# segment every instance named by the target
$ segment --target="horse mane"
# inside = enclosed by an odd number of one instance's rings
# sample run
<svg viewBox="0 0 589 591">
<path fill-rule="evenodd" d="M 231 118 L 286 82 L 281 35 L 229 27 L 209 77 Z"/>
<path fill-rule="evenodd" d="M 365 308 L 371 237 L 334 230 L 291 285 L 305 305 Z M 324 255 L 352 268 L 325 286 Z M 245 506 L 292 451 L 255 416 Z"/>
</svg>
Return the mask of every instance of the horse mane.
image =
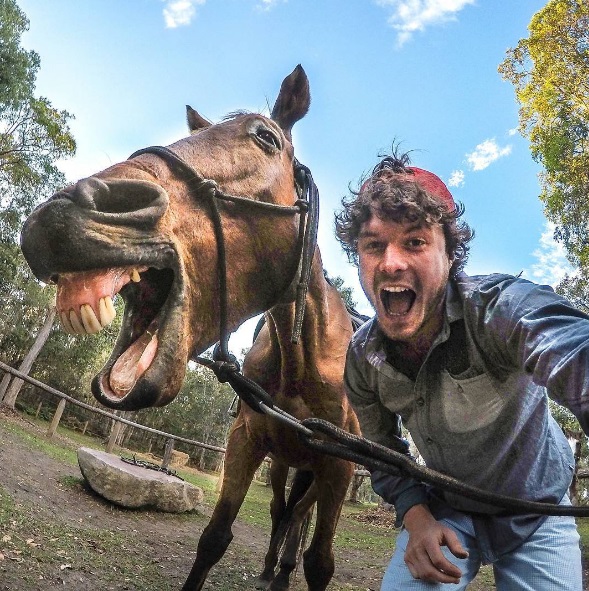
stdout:
<svg viewBox="0 0 589 591">
<path fill-rule="evenodd" d="M 247 110 L 236 110 L 229 113 L 222 117 L 222 121 L 226 121 L 234 119 L 241 116 L 255 114 L 255 112 Z"/>
</svg>

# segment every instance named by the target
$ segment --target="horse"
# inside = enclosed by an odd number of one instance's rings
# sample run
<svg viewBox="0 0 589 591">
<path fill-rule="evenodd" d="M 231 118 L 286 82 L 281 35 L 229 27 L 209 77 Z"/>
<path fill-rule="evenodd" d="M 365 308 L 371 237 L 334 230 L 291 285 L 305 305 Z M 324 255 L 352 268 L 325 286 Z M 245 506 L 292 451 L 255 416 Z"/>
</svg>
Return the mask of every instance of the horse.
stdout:
<svg viewBox="0 0 589 591">
<path fill-rule="evenodd" d="M 265 322 L 243 363 L 243 374 L 264 389 L 276 406 L 297 419 L 320 417 L 354 434 L 359 434 L 358 421 L 344 394 L 343 375 L 346 351 L 353 332 L 350 317 L 337 290 L 324 278 L 320 252 L 313 240 L 309 241 L 309 205 L 301 196 L 300 168 L 293 154 L 292 128 L 310 109 L 308 77 L 300 65 L 284 79 L 269 118 L 258 113 L 236 112 L 215 125 L 187 106 L 190 135 L 166 147 L 144 148 L 123 161 L 61 190 L 35 209 L 23 225 L 20 248 L 37 279 L 57 285 L 57 308 L 64 330 L 73 334 L 94 334 L 110 323 L 115 315 L 111 297 L 119 293 L 126 305 L 120 331 L 108 361 L 91 382 L 92 393 L 104 406 L 125 411 L 171 403 L 182 385 L 187 363 L 218 342 L 227 344 L 227 335 L 247 319 L 264 312 Z M 316 502 L 316 527 L 302 559 L 308 591 L 324 591 L 334 573 L 333 536 L 354 468 L 352 462 L 325 456 L 306 447 L 294 430 L 243 402 L 229 433 L 221 491 L 210 521 L 199 539 L 195 561 L 182 590 L 201 590 L 211 568 L 223 555 L 232 538 L 231 528 L 257 468 L 267 455 L 312 477 L 301 490 L 296 512 L 298 519 Z M 290 564 L 286 564 L 274 578 L 266 572 L 270 590 L 287 589 Z M 274 530 L 285 505 L 278 499 L 273 510 Z"/>
</svg>

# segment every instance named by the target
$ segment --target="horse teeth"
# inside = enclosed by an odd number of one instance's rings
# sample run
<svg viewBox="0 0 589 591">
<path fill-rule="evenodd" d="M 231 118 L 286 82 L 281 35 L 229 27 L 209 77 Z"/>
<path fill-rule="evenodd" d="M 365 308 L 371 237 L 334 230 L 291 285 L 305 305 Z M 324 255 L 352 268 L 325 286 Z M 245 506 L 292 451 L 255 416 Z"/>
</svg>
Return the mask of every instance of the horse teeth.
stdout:
<svg viewBox="0 0 589 591">
<path fill-rule="evenodd" d="M 94 334 L 98 332 L 103 328 L 97 317 L 92 307 L 88 304 L 83 304 L 80 308 L 80 313 L 83 325 L 86 333 L 90 334 Z"/>
<path fill-rule="evenodd" d="M 86 334 L 86 331 L 82 324 L 78 318 L 76 312 L 72 309 L 69 314 L 69 318 L 74 334 L 77 334 L 81 335 Z"/>
<path fill-rule="evenodd" d="M 140 277 L 139 273 L 137 269 L 133 269 L 130 276 L 132 282 L 140 282 Z"/>
<path fill-rule="evenodd" d="M 113 304 L 110 296 L 106 296 L 100 299 L 99 304 L 99 317 L 100 323 L 103 328 L 109 325 L 114 319 L 116 315 L 116 311 Z"/>
<path fill-rule="evenodd" d="M 60 314 L 60 318 L 63 328 L 66 333 L 72 334 L 76 334 L 76 332 L 73 328 L 70 321 L 67 313 L 65 312 L 61 312 Z"/>
</svg>

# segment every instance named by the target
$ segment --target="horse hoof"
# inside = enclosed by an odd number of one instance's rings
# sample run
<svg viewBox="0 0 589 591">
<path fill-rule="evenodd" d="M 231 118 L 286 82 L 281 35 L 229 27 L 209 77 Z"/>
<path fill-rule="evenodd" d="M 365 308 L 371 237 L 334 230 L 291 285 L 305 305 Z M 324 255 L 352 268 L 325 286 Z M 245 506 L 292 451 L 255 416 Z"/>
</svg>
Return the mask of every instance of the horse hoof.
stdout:
<svg viewBox="0 0 589 591">
<path fill-rule="evenodd" d="M 254 586 L 256 590 L 263 591 L 268 590 L 270 585 L 272 582 L 272 578 L 268 578 L 260 576 L 260 577 L 256 578 L 254 582 Z"/>
<path fill-rule="evenodd" d="M 275 578 L 272 582 L 270 586 L 268 587 L 268 591 L 288 591 L 289 587 L 289 581 L 287 580 L 280 580 L 279 578 Z"/>
</svg>

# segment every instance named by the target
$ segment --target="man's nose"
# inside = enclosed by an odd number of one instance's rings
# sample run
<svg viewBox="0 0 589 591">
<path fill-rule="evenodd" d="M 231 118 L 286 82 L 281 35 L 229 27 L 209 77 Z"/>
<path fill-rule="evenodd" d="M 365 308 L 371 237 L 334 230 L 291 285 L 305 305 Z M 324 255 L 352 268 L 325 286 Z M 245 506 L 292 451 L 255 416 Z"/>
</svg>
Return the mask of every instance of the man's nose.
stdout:
<svg viewBox="0 0 589 591">
<path fill-rule="evenodd" d="M 389 274 L 394 274 L 407 269 L 408 263 L 406 255 L 397 245 L 389 244 L 384 250 L 380 265 L 380 270 Z"/>
</svg>

